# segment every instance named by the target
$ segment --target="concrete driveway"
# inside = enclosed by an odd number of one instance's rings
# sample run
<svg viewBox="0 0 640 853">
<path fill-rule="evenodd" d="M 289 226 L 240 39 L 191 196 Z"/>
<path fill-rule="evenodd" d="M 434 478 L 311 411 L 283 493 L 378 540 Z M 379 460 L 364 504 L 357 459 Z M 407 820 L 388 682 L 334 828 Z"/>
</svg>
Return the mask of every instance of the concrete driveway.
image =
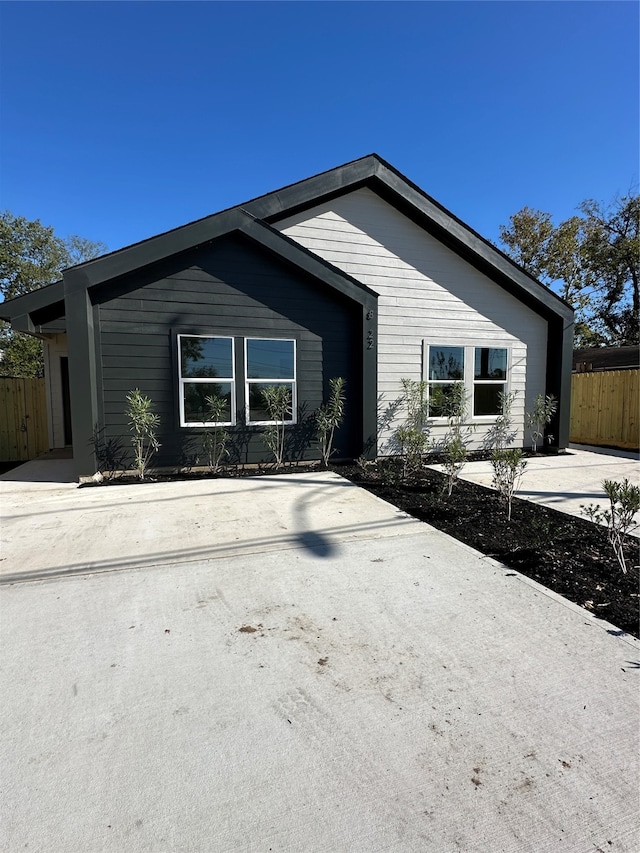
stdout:
<svg viewBox="0 0 640 853">
<path fill-rule="evenodd" d="M 638 694 L 640 643 L 565 600 L 331 474 L 81 489 L 44 469 L 39 483 L 2 478 L 1 725 L 2 850 L 59 853 L 106 851 L 199 851 L 259 853 L 513 851 L 634 851 L 640 847 L 638 810 Z"/>
</svg>

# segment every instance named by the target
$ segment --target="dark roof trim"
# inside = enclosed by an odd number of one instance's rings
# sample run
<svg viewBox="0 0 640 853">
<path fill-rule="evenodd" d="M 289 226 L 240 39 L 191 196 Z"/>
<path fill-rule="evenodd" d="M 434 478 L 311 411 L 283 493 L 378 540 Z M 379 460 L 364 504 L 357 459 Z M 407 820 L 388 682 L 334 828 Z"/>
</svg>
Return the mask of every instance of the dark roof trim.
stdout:
<svg viewBox="0 0 640 853">
<path fill-rule="evenodd" d="M 92 287 L 181 252 L 195 248 L 234 230 L 243 231 L 260 242 L 260 229 L 303 210 L 364 186 L 369 187 L 410 217 L 535 310 L 546 316 L 558 316 L 568 323 L 573 322 L 573 311 L 569 305 L 531 276 L 495 247 L 466 225 L 377 155 L 370 155 L 259 197 L 242 205 L 220 212 L 64 271 L 64 295 Z M 329 269 L 344 282 L 349 281 L 361 291 L 373 292 L 271 228 L 271 237 L 261 239 L 280 255 L 285 251 L 298 259 L 293 261 L 299 265 L 304 254 L 308 265 L 314 258 L 317 269 L 324 268 L 323 278 Z M 0 309 L 0 317 L 8 319 L 26 314 L 59 300 L 59 283 L 11 301 Z"/>
<path fill-rule="evenodd" d="M 191 250 L 230 233 L 239 232 L 291 263 L 362 303 L 364 294 L 376 298 L 375 292 L 317 256 L 267 224 L 259 221 L 242 209 L 236 208 L 196 223 L 114 254 L 64 271 L 65 294 L 98 286 L 103 283 L 182 252 Z"/>
<path fill-rule="evenodd" d="M 493 271 L 501 282 L 507 279 L 516 284 L 515 293 L 520 290 L 528 302 L 541 304 L 546 313 L 559 314 L 569 321 L 573 321 L 573 310 L 566 302 L 530 275 L 498 249 L 446 209 L 377 155 L 373 154 L 366 157 L 269 194 L 246 204 L 244 208 L 260 219 L 275 222 L 361 186 L 368 186 L 404 212 L 409 214 L 428 230 L 434 230 L 437 236 L 460 254 L 486 271 Z"/>
<path fill-rule="evenodd" d="M 240 211 L 246 219 L 237 230 L 292 264 L 343 293 L 353 300 L 363 304 L 371 299 L 377 300 L 378 294 L 369 287 L 315 254 L 268 224 L 254 218 L 244 211 Z"/>
<path fill-rule="evenodd" d="M 52 321 L 57 313 L 50 310 L 54 306 L 59 306 L 59 315 L 64 316 L 65 296 L 97 287 L 111 280 L 179 253 L 190 250 L 230 233 L 241 233 L 271 252 L 362 305 L 377 300 L 377 294 L 365 285 L 322 259 L 265 222 L 259 221 L 242 209 L 236 208 L 225 212 L 121 251 L 85 263 L 65 271 L 64 280 L 1 304 L 0 317 L 11 322 L 15 328 L 34 333 L 39 325 L 38 315 L 42 315 L 42 322 Z"/>
<path fill-rule="evenodd" d="M 0 319 L 10 322 L 14 328 L 22 331 L 33 332 L 32 323 L 28 320 L 19 321 L 18 318 L 27 318 L 36 313 L 50 308 L 56 304 L 60 304 L 60 316 L 64 316 L 64 284 L 61 280 L 0 304 Z M 51 316 L 50 309 L 46 315 Z"/>
</svg>

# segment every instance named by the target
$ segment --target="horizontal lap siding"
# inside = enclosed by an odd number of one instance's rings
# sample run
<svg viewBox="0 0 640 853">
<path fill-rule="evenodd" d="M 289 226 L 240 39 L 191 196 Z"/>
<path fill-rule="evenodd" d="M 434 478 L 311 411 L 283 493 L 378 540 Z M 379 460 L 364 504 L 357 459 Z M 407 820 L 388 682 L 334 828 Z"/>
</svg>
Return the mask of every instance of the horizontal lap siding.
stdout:
<svg viewBox="0 0 640 853">
<path fill-rule="evenodd" d="M 176 355 L 172 350 L 172 332 L 244 337 L 295 338 L 297 355 L 298 405 L 308 417 L 320 405 L 330 377 L 344 374 L 353 385 L 351 347 L 358 344 L 353 340 L 356 315 L 352 306 L 319 283 L 299 275 L 270 255 L 241 239 L 229 238 L 192 252 L 182 259 L 183 269 L 174 261 L 139 281 L 119 282 L 100 297 L 99 312 L 100 343 L 101 403 L 107 438 L 130 444 L 125 408 L 127 392 L 137 387 L 152 400 L 161 421 L 159 438 L 162 446 L 154 462 L 160 465 L 190 464 L 197 455 L 202 463 L 199 430 L 179 428 Z M 237 461 L 255 462 L 269 459 L 258 428 L 249 428 L 250 442 L 235 447 Z M 292 438 L 308 444 L 309 422 L 288 428 Z M 348 424 L 343 434 L 345 447 L 351 442 L 354 423 Z M 305 454 L 318 456 L 314 445 Z"/>
<path fill-rule="evenodd" d="M 368 189 L 361 189 L 278 223 L 277 227 L 290 237 L 378 292 L 378 388 L 381 413 L 402 394 L 401 378 L 421 379 L 422 342 L 457 345 L 503 346 L 510 348 L 512 363 L 510 390 L 518 392 L 513 412 L 518 428 L 516 443 L 524 442 L 524 411 L 532 407 L 536 396 L 545 389 L 546 325 L 543 319 Z M 397 417 L 379 436 L 379 453 L 385 453 L 392 431 L 400 423 Z M 487 430 L 487 425 L 478 425 L 472 445 L 480 447 Z M 437 439 L 445 430 L 437 426 L 431 434 Z"/>
</svg>

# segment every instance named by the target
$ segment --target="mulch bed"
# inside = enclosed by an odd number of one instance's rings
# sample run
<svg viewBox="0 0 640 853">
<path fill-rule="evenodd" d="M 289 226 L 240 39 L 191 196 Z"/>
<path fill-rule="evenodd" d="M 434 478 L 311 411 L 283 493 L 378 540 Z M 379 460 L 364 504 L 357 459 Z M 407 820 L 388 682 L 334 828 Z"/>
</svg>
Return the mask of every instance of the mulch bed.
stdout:
<svg viewBox="0 0 640 853">
<path fill-rule="evenodd" d="M 629 536 L 625 543 L 628 571 L 623 573 L 608 541 L 606 529 L 589 521 L 524 500 L 513 499 L 511 522 L 507 520 L 506 504 L 494 490 L 459 479 L 450 497 L 446 495 L 444 474 L 428 469 L 403 477 L 401 464 L 392 459 L 364 466 L 336 466 L 334 470 L 351 481 L 418 519 L 425 522 L 551 589 L 629 634 L 639 638 L 639 541 Z"/>
</svg>

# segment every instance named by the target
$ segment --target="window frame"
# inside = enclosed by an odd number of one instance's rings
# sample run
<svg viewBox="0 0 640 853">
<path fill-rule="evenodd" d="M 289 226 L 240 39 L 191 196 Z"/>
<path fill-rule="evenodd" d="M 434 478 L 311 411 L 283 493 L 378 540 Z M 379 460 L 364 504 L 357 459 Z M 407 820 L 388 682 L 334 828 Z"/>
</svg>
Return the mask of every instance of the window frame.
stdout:
<svg viewBox="0 0 640 853">
<path fill-rule="evenodd" d="M 425 347 L 423 372 L 426 385 L 426 392 L 427 412 L 429 412 L 429 408 L 432 386 L 446 387 L 451 386 L 458 382 L 463 382 L 466 388 L 465 374 L 467 362 L 467 348 L 462 345 L 440 344 L 426 344 Z M 448 378 L 442 379 L 431 379 L 429 375 L 431 347 L 439 349 L 457 349 L 462 351 L 462 379 L 457 379 Z M 432 415 L 428 413 L 427 420 L 444 423 L 448 420 L 446 415 Z"/>
<path fill-rule="evenodd" d="M 475 345 L 471 348 L 473 353 L 473 365 L 471 368 L 472 373 L 471 377 L 473 385 L 473 389 L 471 397 L 471 412 L 473 419 L 479 422 L 495 420 L 502 412 L 498 412 L 493 414 L 475 414 L 475 395 L 477 386 L 502 386 L 503 394 L 509 393 L 510 365 L 510 351 L 509 347 L 504 346 L 479 346 Z M 501 379 L 476 379 L 475 374 L 475 362 L 476 350 L 484 349 L 505 350 L 505 377 Z"/>
<path fill-rule="evenodd" d="M 422 378 L 426 385 L 427 397 L 427 404 L 430 397 L 430 385 L 452 385 L 456 382 L 463 382 L 469 405 L 468 421 L 480 424 L 493 422 L 501 413 L 481 415 L 474 414 L 475 406 L 475 390 L 477 385 L 502 385 L 505 394 L 509 394 L 511 382 L 511 346 L 507 344 L 502 345 L 488 344 L 484 342 L 475 342 L 462 344 L 442 343 L 423 340 L 423 359 Z M 429 375 L 430 349 L 443 347 L 463 349 L 463 379 L 430 380 Z M 478 349 L 487 349 L 504 350 L 506 354 L 506 372 L 505 379 L 475 380 L 475 354 Z M 434 416 L 429 413 L 428 418 L 436 425 L 447 424 L 447 416 Z"/>
<path fill-rule="evenodd" d="M 245 421 L 248 426 L 269 426 L 282 424 L 286 425 L 297 424 L 297 340 L 293 338 L 268 337 L 262 336 L 245 336 L 243 340 L 243 359 L 245 397 L 244 401 L 245 413 Z M 290 342 L 293 346 L 293 378 L 284 379 L 254 378 L 250 379 L 248 375 L 248 356 L 247 347 L 249 341 L 267 341 Z M 250 420 L 250 388 L 252 384 L 265 385 L 290 385 L 292 390 L 291 403 L 292 414 L 290 420 L 282 421 L 258 420 Z"/>
<path fill-rule="evenodd" d="M 220 426 L 235 426 L 237 422 L 235 344 L 235 338 L 231 335 L 190 333 L 186 332 L 176 333 L 177 368 L 178 372 L 179 422 L 180 428 L 198 428 Z M 222 339 L 231 341 L 231 357 L 232 377 L 182 377 L 182 363 L 181 338 Z M 185 417 L 185 384 L 212 384 L 216 382 L 231 384 L 231 419 L 227 421 L 187 421 Z"/>
</svg>

